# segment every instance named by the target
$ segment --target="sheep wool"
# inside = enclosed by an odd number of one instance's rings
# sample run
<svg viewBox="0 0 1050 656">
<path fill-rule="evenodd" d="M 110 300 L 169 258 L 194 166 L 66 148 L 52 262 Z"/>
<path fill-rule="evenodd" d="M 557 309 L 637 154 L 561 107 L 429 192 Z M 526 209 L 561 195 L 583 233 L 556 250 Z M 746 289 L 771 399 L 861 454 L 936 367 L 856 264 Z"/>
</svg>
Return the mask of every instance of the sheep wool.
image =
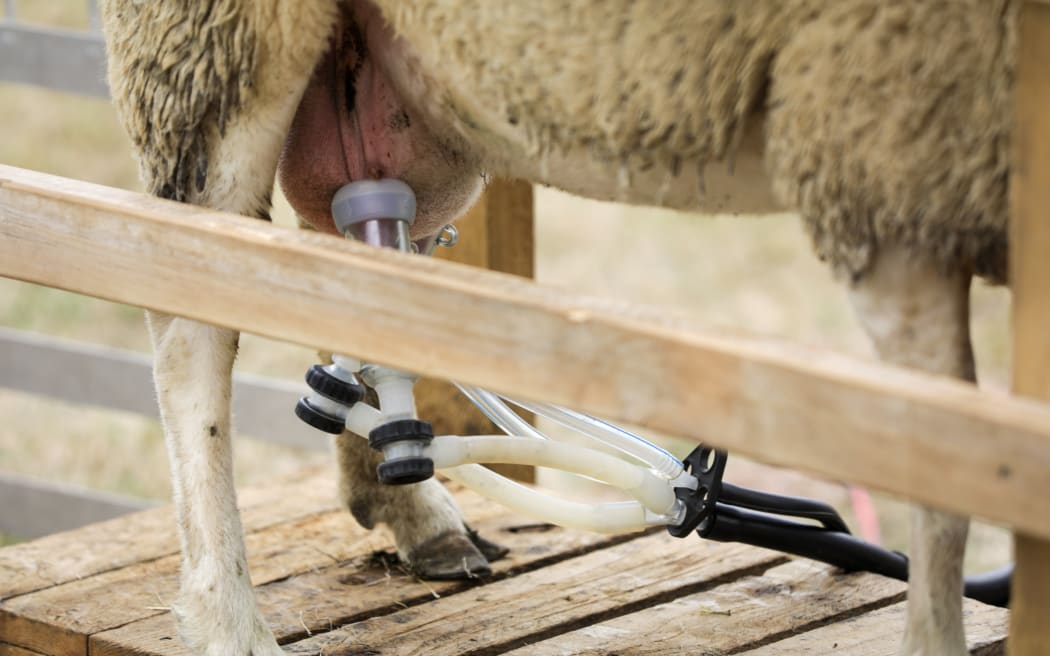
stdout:
<svg viewBox="0 0 1050 656">
<path fill-rule="evenodd" d="M 852 278 L 863 275 L 882 242 L 902 245 L 935 258 L 946 270 L 967 269 L 1001 283 L 1006 277 L 1007 190 L 1017 0 L 950 0 L 923 2 L 873 0 L 689 1 L 667 2 L 549 0 L 521 3 L 380 0 L 389 21 L 416 54 L 424 87 L 437 123 L 455 126 L 497 172 L 512 174 L 524 168 L 547 184 L 565 186 L 564 179 L 542 167 L 531 169 L 520 162 L 586 158 L 614 164 L 606 169 L 643 182 L 655 167 L 662 175 L 695 175 L 696 196 L 667 197 L 663 203 L 681 209 L 727 209 L 709 199 L 720 192 L 704 182 L 704 169 L 717 162 L 735 163 L 747 131 L 755 130 L 773 190 L 783 207 L 800 210 L 818 255 Z M 633 201 L 639 198 L 615 196 L 581 185 L 588 195 Z"/>
</svg>

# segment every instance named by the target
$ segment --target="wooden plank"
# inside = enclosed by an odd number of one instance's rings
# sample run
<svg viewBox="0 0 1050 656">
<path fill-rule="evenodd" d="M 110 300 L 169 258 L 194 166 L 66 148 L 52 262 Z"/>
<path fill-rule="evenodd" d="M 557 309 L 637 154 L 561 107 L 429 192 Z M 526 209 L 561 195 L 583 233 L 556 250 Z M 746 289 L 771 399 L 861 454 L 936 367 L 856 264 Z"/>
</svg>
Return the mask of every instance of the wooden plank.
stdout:
<svg viewBox="0 0 1050 656">
<path fill-rule="evenodd" d="M 812 561 L 794 560 L 766 572 L 634 613 L 584 627 L 508 653 L 514 656 L 604 656 L 612 651 L 633 656 L 673 656 L 699 652 L 716 654 L 735 653 L 769 641 L 903 600 L 906 587 L 902 582 L 867 573 L 846 575 Z"/>
<path fill-rule="evenodd" d="M 977 515 L 1050 539 L 1050 515 L 1041 507 L 1050 490 L 1050 407 L 979 390 L 974 386 L 781 342 L 697 333 L 670 312 L 640 309 L 544 288 L 521 278 L 393 252 L 136 194 L 0 166 L 0 273 L 359 357 L 432 376 L 445 376 L 523 398 L 549 401 L 608 418 L 700 439 L 756 459 L 896 493 L 940 509 Z M 931 467 L 939 472 L 939 485 L 928 485 Z"/>
<path fill-rule="evenodd" d="M 0 642 L 0 656 L 50 656 L 41 652 L 34 651 L 6 643 Z"/>
<path fill-rule="evenodd" d="M 334 656 L 381 653 L 385 656 L 416 654 L 459 656 L 470 653 L 496 653 L 535 642 L 587 623 L 650 606 L 716 586 L 723 581 L 750 575 L 784 561 L 774 553 L 739 545 L 680 540 L 662 532 L 472 590 L 463 594 L 437 599 L 423 605 L 354 623 L 283 647 L 287 653 Z"/>
<path fill-rule="evenodd" d="M 1046 257 L 1050 244 L 1050 112 L 1050 5 L 1028 3 L 1021 8 L 1014 149 L 1015 162 L 1011 170 L 1011 283 L 1013 295 L 1013 336 L 1014 348 L 1013 385 L 1016 393 L 1050 401 L 1050 306 L 1047 302 L 1047 292 L 1050 288 L 1050 260 Z M 1011 603 L 1012 611 L 1009 651 L 1014 656 L 1045 654 L 1050 640 L 1050 543 L 1044 536 L 1018 531 L 1015 535 L 1015 572 Z"/>
<path fill-rule="evenodd" d="M 175 554 L 157 559 L 149 559 L 5 601 L 0 607 L 0 639 L 34 649 L 50 649 L 48 653 L 78 655 L 84 653 L 88 635 L 160 614 L 177 593 L 180 557 Z M 346 512 L 340 510 L 313 514 L 305 513 L 289 521 L 277 523 L 247 534 L 245 538 L 253 584 L 259 585 L 364 556 L 389 546 L 389 534 L 362 529 Z M 500 508 L 473 495 L 462 495 L 465 514 L 474 518 L 505 512 Z"/>
<path fill-rule="evenodd" d="M 739 656 L 796 656 L 800 654 L 832 654 L 850 656 L 897 656 L 905 621 L 906 604 L 903 602 L 822 627 L 748 651 L 739 652 Z M 963 611 L 968 646 L 972 655 L 991 656 L 1003 653 L 1008 613 L 1006 609 L 985 605 L 966 598 Z"/>
<path fill-rule="evenodd" d="M 89 524 L 110 519 L 157 505 L 144 500 L 92 490 L 83 487 L 39 481 L 21 476 L 0 472 L 0 502 L 4 510 L 0 513 L 0 531 L 26 539 L 34 538 L 60 531 L 70 530 Z"/>
<path fill-rule="evenodd" d="M 9 600 L 0 607 L 0 636 L 10 642 L 55 654 L 79 656 L 87 653 L 87 638 L 90 634 L 158 614 L 174 600 L 178 587 L 180 556 L 171 556 L 139 563 Z M 388 540 L 385 535 L 369 532 L 359 527 L 347 513 L 333 512 L 271 527 L 246 536 L 250 571 L 254 583 L 266 583 L 282 577 L 330 564 L 335 560 L 385 547 Z"/>
<path fill-rule="evenodd" d="M 159 558 L 176 553 L 179 549 L 172 509 L 166 506 L 0 549 L 0 601 L 124 567 L 137 562 Z M 334 473 L 314 472 L 308 478 L 262 488 L 243 490 L 239 497 L 243 525 L 248 533 L 304 516 L 337 509 Z"/>
<path fill-rule="evenodd" d="M 422 582 L 399 569 L 372 558 L 370 552 L 362 552 L 337 564 L 287 578 L 256 588 L 260 608 L 280 643 L 293 641 L 313 633 L 322 633 L 348 623 L 433 601 L 473 593 L 477 585 L 467 582 L 443 581 Z M 541 533 L 523 530 L 522 518 L 504 515 L 476 523 L 480 531 L 512 549 L 508 557 L 493 564 L 494 580 L 506 579 L 620 542 L 625 540 L 580 531 L 550 527 Z M 148 654 L 152 656 L 183 656 L 186 652 L 176 638 L 174 621 L 170 614 L 163 614 L 91 636 L 89 649 L 92 656 L 124 656 Z"/>
<path fill-rule="evenodd" d="M 534 278 L 534 221 L 532 184 L 521 181 L 494 179 L 488 185 L 478 201 L 464 217 L 458 221 L 459 239 L 454 248 L 438 248 L 433 256 L 441 259 L 530 278 Z M 451 384 L 443 380 L 428 378 L 418 382 L 416 397 L 421 416 L 431 421 L 437 434 L 463 435 L 500 433 L 498 429 Z M 500 464 L 491 467 L 501 474 L 522 481 L 535 481 L 535 469 L 529 466 Z"/>
<path fill-rule="evenodd" d="M 152 357 L 124 350 L 0 328 L 0 386 L 76 403 L 90 404 L 156 418 L 158 411 L 152 378 Z M 268 442 L 318 450 L 328 450 L 328 441 L 298 419 L 290 409 L 308 389 L 305 383 L 266 378 L 238 372 L 234 377 L 233 413 L 238 436 L 246 434 Z"/>
</svg>

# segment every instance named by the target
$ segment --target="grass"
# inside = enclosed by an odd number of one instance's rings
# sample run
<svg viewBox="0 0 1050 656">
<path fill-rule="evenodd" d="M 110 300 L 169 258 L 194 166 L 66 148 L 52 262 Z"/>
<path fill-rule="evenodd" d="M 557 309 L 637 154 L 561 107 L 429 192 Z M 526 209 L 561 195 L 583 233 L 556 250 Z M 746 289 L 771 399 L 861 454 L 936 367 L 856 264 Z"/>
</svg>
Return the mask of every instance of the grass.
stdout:
<svg viewBox="0 0 1050 656">
<path fill-rule="evenodd" d="M 870 347 L 850 313 L 843 289 L 813 256 L 793 214 L 750 218 L 706 217 L 587 201 L 546 189 L 537 189 L 537 277 L 546 284 L 653 305 L 673 306 L 695 317 L 696 325 L 771 334 L 870 358 Z M 91 408 L 76 407 L 0 389 L 0 470 L 78 483 L 116 492 L 160 499 L 168 496 L 167 465 L 159 426 L 154 420 Z M 0 142 L 0 162 L 128 189 L 140 189 L 128 144 L 107 102 L 0 84 L 0 123 L 8 128 Z M 149 349 L 140 310 L 0 278 L 0 325 L 145 351 Z M 1009 369 L 1009 294 L 977 283 L 974 287 L 972 327 L 982 381 L 991 387 L 1006 387 Z M 736 483 L 826 499 L 849 511 L 844 487 L 733 458 L 728 479 Z M 238 443 L 237 473 L 240 483 L 262 483 L 291 470 L 327 459 L 316 453 L 243 441 Z M 242 370 L 297 379 L 314 358 L 309 350 L 245 335 L 238 364 Z M 978 523 L 974 530 L 967 565 L 970 570 L 986 569 L 1009 559 L 1008 533 Z M 17 2 L 20 18 L 78 27 L 88 23 L 83 1 Z M 904 503 L 877 495 L 886 545 L 906 549 L 907 521 Z M 692 448 L 689 440 L 665 438 L 681 454 Z M 290 220 L 286 209 L 277 219 Z M 13 538 L 0 535 L 0 544 Z"/>
</svg>

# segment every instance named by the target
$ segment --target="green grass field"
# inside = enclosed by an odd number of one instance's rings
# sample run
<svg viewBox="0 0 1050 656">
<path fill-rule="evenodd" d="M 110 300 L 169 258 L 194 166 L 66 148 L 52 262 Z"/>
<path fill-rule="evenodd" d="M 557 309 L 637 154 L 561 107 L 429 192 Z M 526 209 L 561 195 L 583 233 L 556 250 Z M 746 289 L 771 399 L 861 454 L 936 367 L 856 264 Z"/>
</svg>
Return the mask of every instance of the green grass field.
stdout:
<svg viewBox="0 0 1050 656">
<path fill-rule="evenodd" d="M 793 214 L 745 218 L 709 217 L 591 202 L 545 189 L 537 189 L 537 277 L 546 284 L 658 306 L 673 306 L 695 318 L 697 326 L 771 334 L 870 358 L 870 349 L 848 309 L 844 291 L 813 256 Z M 160 499 L 168 495 L 167 466 L 158 423 L 150 419 L 84 407 L 75 407 L 0 389 L 0 470 L 73 482 L 122 493 Z M 107 102 L 0 84 L 0 162 L 127 189 L 140 188 L 128 145 Z M 0 278 L 0 325 L 143 351 L 149 350 L 140 310 Z M 1008 293 L 976 282 L 973 293 L 973 331 L 983 384 L 1001 388 L 1007 386 L 1010 354 Z M 238 478 L 243 483 L 260 483 L 307 464 L 326 460 L 325 455 L 243 441 L 238 444 Z M 297 378 L 313 360 L 310 350 L 246 335 L 243 341 L 238 367 L 256 373 Z M 728 477 L 735 482 L 781 491 L 817 495 L 841 505 L 847 501 L 842 486 L 735 460 Z M 968 568 L 982 569 L 1008 560 L 1009 541 L 1007 532 L 982 525 L 974 530 Z M 17 2 L 20 17 L 78 27 L 88 22 L 82 1 Z M 897 550 L 906 548 L 906 511 L 900 502 L 878 498 L 886 543 Z M 670 439 L 677 451 L 689 451 L 688 439 Z"/>
</svg>

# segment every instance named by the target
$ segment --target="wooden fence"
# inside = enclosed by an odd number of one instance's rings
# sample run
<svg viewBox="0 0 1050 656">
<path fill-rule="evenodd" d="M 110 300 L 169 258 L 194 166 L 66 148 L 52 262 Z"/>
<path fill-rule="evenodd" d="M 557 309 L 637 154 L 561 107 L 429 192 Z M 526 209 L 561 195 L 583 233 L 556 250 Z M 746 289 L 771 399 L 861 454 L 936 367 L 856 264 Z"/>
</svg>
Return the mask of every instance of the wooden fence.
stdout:
<svg viewBox="0 0 1050 656">
<path fill-rule="evenodd" d="M 613 419 L 704 440 L 755 459 L 866 485 L 942 509 L 979 516 L 1012 526 L 1017 534 L 1017 567 L 1010 647 L 1013 654 L 1040 654 L 1050 637 L 1050 515 L 1043 504 L 1050 495 L 1050 404 L 981 391 L 970 385 L 782 343 L 702 334 L 673 316 L 550 289 L 517 277 L 375 249 L 322 235 L 302 233 L 227 214 L 89 184 L 0 166 L 0 274 L 365 358 L 428 375 L 454 379 L 527 398 L 558 403 Z M 1022 21 L 1015 165 L 1012 180 L 1016 388 L 1019 393 L 1050 400 L 1050 313 L 1044 299 L 1050 284 L 1050 225 L 1046 219 L 1050 190 L 1050 2 L 1025 3 Z"/>
</svg>

